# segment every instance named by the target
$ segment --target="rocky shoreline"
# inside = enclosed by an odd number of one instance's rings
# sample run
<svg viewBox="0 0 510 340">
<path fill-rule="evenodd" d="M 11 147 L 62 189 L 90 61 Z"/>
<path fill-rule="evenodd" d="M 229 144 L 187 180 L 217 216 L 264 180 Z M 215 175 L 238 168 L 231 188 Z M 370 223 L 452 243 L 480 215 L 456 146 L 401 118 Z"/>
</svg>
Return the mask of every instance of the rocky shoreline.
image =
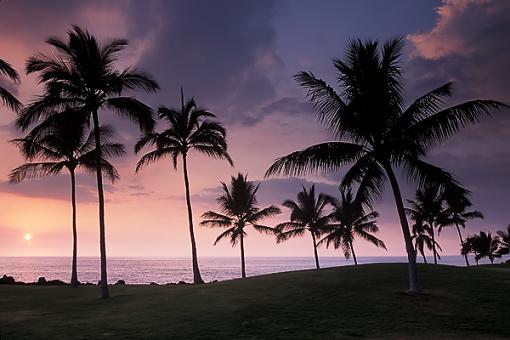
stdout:
<svg viewBox="0 0 510 340">
<path fill-rule="evenodd" d="M 59 280 L 48 280 L 44 277 L 40 277 L 37 281 L 33 282 L 16 281 L 14 277 L 6 275 L 2 275 L 4 276 L 0 278 L 0 285 L 24 285 L 47 286 L 69 286 L 70 284 L 66 282 Z M 147 285 L 184 285 L 191 284 L 184 281 L 180 281 L 176 283 L 157 284 L 159 283 L 151 282 L 147 283 Z M 85 286 L 100 285 L 100 281 L 96 284 L 90 282 L 80 283 L 80 285 Z M 113 285 L 128 285 L 124 280 L 119 280 Z M 216 280 L 209 282 L 212 283 L 219 282 Z"/>
</svg>

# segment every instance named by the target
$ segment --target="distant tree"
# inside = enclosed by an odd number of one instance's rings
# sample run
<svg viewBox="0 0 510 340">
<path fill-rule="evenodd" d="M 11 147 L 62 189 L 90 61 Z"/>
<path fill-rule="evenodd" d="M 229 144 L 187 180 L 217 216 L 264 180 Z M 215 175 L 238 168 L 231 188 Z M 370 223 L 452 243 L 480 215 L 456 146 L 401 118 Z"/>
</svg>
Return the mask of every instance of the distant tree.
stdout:
<svg viewBox="0 0 510 340">
<path fill-rule="evenodd" d="M 418 219 L 412 226 L 412 233 L 413 233 L 412 237 L 414 244 L 416 254 L 421 253 L 422 257 L 425 264 L 427 263 L 427 259 L 425 255 L 425 247 L 431 251 L 435 248 L 442 250 L 439 244 L 435 241 L 433 239 L 431 235 L 432 231 L 429 225 Z M 438 253 L 437 256 L 440 258 Z"/>
<path fill-rule="evenodd" d="M 227 160 L 233 166 L 232 160 L 227 151 L 226 129 L 215 120 L 216 116 L 208 111 L 197 108 L 195 101 L 191 99 L 186 102 L 181 88 L 181 109 L 172 109 L 162 106 L 158 109 L 159 119 L 164 121 L 169 125 L 164 131 L 147 133 L 140 138 L 135 146 L 135 152 L 139 153 L 143 148 L 149 145 L 154 146 L 154 150 L 142 156 L 136 167 L 137 172 L 146 165 L 153 163 L 165 157 L 170 157 L 176 170 L 179 157 L 182 158 L 186 198 L 192 253 L 192 264 L 195 284 L 203 283 L 199 268 L 196 243 L 195 239 L 189 183 L 187 157 L 191 150 L 195 150 L 210 157 Z"/>
<path fill-rule="evenodd" d="M 315 145 L 280 158 L 267 170 L 266 176 L 278 174 L 297 176 L 307 173 L 331 172 L 353 163 L 341 182 L 342 187 L 360 186 L 356 194 L 367 197 L 363 200 L 373 202 L 381 196 L 386 180 L 390 182 L 400 220 L 409 263 L 409 291 L 415 293 L 420 292 L 416 267 L 415 253 L 398 181 L 394 171 L 397 167 L 421 187 L 428 185 L 444 187 L 459 186 L 453 177 L 443 169 L 426 162 L 424 158 L 431 149 L 447 140 L 463 127 L 474 124 L 487 117 L 494 111 L 506 106 L 499 102 L 488 100 L 473 100 L 442 109 L 445 99 L 451 96 L 452 83 L 448 83 L 421 96 L 408 107 L 404 108 L 405 101 L 400 60 L 404 44 L 404 39 L 396 39 L 386 42 L 379 53 L 379 42 L 355 40 L 349 41 L 345 59 L 333 60 L 341 92 L 336 92 L 333 88 L 310 72 L 300 72 L 295 77 L 299 84 L 308 90 L 308 98 L 313 104 L 320 121 L 326 126 L 332 136 L 332 141 Z"/>
<path fill-rule="evenodd" d="M 0 86 L 0 99 L 2 99 L 3 103 L 13 111 L 18 112 L 22 110 L 22 105 L 20 101 L 4 87 Z M 0 59 L 0 77 L 5 76 L 13 82 L 18 83 L 20 79 L 18 73 L 9 63 L 4 60 Z"/>
<path fill-rule="evenodd" d="M 341 200 L 333 203 L 334 208 L 333 215 L 333 222 L 323 227 L 322 232 L 327 235 L 318 242 L 318 245 L 325 244 L 327 248 L 332 244 L 335 249 L 342 248 L 344 255 L 347 260 L 352 255 L 355 265 L 358 264 L 356 255 L 353 244 L 356 237 L 361 238 L 380 248 L 386 249 L 384 242 L 372 234 L 380 231 L 375 220 L 379 215 L 376 211 L 365 212 L 361 203 L 355 200 L 350 190 L 341 190 Z"/>
<path fill-rule="evenodd" d="M 478 263 L 479 260 L 486 257 L 490 260 L 491 264 L 493 264 L 495 258 L 501 257 L 501 255 L 498 251 L 499 243 L 498 237 L 493 237 L 490 232 L 486 233 L 482 231 L 478 234 L 472 235 L 467 238 L 461 250 L 462 256 L 471 252 L 475 254 L 475 261 Z"/>
<path fill-rule="evenodd" d="M 308 231 L 312 237 L 316 268 L 320 269 L 319 259 L 317 249 L 317 240 L 325 226 L 329 224 L 332 219 L 332 215 L 325 210 L 335 202 L 334 198 L 321 192 L 317 197 L 314 184 L 307 190 L 304 186 L 297 196 L 297 201 L 291 200 L 287 200 L 283 202 L 283 206 L 291 210 L 290 221 L 278 224 L 276 228 L 277 232 L 277 243 L 282 242 L 294 237 L 301 237 Z"/>
<path fill-rule="evenodd" d="M 425 229 L 430 235 L 432 239 L 431 243 L 433 252 L 434 264 L 437 264 L 438 254 L 436 247 L 435 233 L 435 229 L 440 227 L 439 221 L 442 219 L 442 215 L 445 213 L 443 207 L 443 197 L 438 187 L 429 186 L 422 190 L 417 190 L 415 196 L 415 200 L 407 200 L 409 207 L 405 209 L 409 217 L 419 225 L 426 224 Z"/>
<path fill-rule="evenodd" d="M 45 119 L 57 112 L 62 112 L 66 107 L 71 115 L 77 111 L 86 112 L 85 119 L 93 125 L 95 148 L 99 151 L 96 155 L 96 174 L 99 208 L 99 232 L 101 276 L 101 298 L 109 298 L 107 274 L 106 251 L 105 203 L 100 154 L 101 156 L 100 116 L 110 111 L 137 124 L 144 131 L 152 131 L 154 124 L 152 109 L 131 95 L 126 97 L 122 94 L 127 90 L 140 90 L 155 92 L 159 87 L 152 77 L 131 67 L 119 71 L 116 66 L 120 53 L 127 46 L 128 41 L 124 39 L 116 39 L 100 41 L 86 30 L 74 25 L 67 33 L 67 41 L 51 37 L 46 42 L 57 51 L 46 53 L 38 53 L 28 59 L 26 67 L 27 74 L 37 73 L 39 81 L 44 85 L 43 93 L 33 102 L 28 105 L 18 117 L 16 121 L 17 126 L 25 130 L 33 124 Z"/>
<path fill-rule="evenodd" d="M 229 238 L 233 247 L 239 242 L 241 251 L 241 268 L 242 278 L 246 278 L 244 243 L 244 239 L 247 235 L 245 228 L 250 226 L 260 233 L 267 233 L 271 234 L 275 232 L 273 228 L 260 224 L 261 220 L 266 218 L 275 216 L 281 212 L 279 208 L 275 206 L 271 206 L 261 209 L 258 206 L 256 195 L 261 184 L 255 185 L 247 180 L 247 176 L 240 173 L 235 177 L 232 176 L 230 186 L 222 182 L 223 193 L 216 199 L 221 208 L 221 212 L 208 211 L 202 215 L 203 220 L 201 226 L 212 227 L 227 228 L 227 230 L 220 234 L 215 241 L 215 246 L 222 238 Z"/>
<path fill-rule="evenodd" d="M 467 221 L 477 218 L 483 219 L 484 217 L 480 211 L 466 211 L 472 204 L 466 195 L 460 194 L 462 195 L 445 196 L 447 205 L 447 207 L 442 215 L 439 219 L 439 227 L 438 232 L 440 233 L 444 227 L 455 226 L 457 230 L 462 249 L 464 242 L 460 227 L 465 229 Z M 467 254 L 464 254 L 465 261 L 467 266 L 470 266 Z"/>
<path fill-rule="evenodd" d="M 95 173 L 97 159 L 93 131 L 86 135 L 82 126 L 83 120 L 76 119 L 76 115 L 65 114 L 53 117 L 35 127 L 25 138 L 16 139 L 12 141 L 20 150 L 23 156 L 30 161 L 12 170 L 9 176 L 11 183 L 18 183 L 28 178 L 37 178 L 59 174 L 65 169 L 70 172 L 71 186 L 72 221 L 73 243 L 71 285 L 76 288 L 79 284 L 77 272 L 77 230 L 76 207 L 76 170 L 81 168 L 89 172 Z M 100 126 L 101 144 L 101 169 L 104 176 L 113 182 L 119 177 L 117 170 L 106 158 L 119 157 L 125 154 L 124 147 L 120 144 L 112 143 L 108 141 L 113 135 L 113 129 L 107 126 Z"/>
<path fill-rule="evenodd" d="M 510 225 L 508 225 L 506 231 L 498 231 L 497 233 L 499 237 L 499 246 L 498 253 L 501 255 L 506 255 L 510 254 Z"/>
</svg>

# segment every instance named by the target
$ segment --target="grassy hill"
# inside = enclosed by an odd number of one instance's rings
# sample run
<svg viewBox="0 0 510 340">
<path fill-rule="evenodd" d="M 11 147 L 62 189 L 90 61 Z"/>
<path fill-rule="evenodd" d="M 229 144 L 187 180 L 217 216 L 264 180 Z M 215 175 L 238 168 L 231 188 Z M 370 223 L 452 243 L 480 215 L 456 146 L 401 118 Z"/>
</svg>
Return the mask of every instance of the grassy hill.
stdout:
<svg viewBox="0 0 510 340">
<path fill-rule="evenodd" d="M 509 335 L 510 303 L 510 266 L 499 265 L 464 268 L 439 265 L 420 265 L 419 272 L 424 294 L 420 296 L 405 295 L 407 271 L 405 264 L 374 264 L 368 265 L 283 273 L 197 286 L 186 285 L 172 286 L 112 286 L 112 299 L 99 300 L 99 288 L 90 286 L 73 289 L 69 287 L 0 286 L 0 315 L 1 339 L 195 339 L 344 339 L 365 337 L 376 338 L 406 339 L 412 337 L 421 339 L 434 338 L 454 339 L 473 338 L 503 338 Z"/>
</svg>

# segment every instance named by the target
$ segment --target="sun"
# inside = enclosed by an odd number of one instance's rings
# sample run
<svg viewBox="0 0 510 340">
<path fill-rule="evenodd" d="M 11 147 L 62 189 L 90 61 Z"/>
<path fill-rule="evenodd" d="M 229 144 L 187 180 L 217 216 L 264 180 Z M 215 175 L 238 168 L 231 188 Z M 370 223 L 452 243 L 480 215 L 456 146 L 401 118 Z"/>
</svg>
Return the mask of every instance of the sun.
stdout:
<svg viewBox="0 0 510 340">
<path fill-rule="evenodd" d="M 32 240 L 32 235 L 30 233 L 26 233 L 24 234 L 24 238 L 27 242 L 28 241 Z"/>
</svg>

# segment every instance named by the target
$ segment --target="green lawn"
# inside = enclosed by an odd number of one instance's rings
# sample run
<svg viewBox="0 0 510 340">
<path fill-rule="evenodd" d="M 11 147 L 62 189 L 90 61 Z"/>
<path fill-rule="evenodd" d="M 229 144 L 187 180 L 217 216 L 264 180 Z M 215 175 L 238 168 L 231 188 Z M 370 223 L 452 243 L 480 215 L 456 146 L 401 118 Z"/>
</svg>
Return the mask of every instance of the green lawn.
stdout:
<svg viewBox="0 0 510 340">
<path fill-rule="evenodd" d="M 284 273 L 197 286 L 112 286 L 110 300 L 99 300 L 99 287 L 90 286 L 74 289 L 67 287 L 0 286 L 0 314 L 1 340 L 20 339 L 226 339 L 309 339 L 382 338 L 394 339 L 421 338 L 467 339 L 504 338 L 510 335 L 510 266 L 499 265 L 464 268 L 439 265 L 420 265 L 420 278 L 425 293 L 420 296 L 411 296 L 404 293 L 406 288 L 407 268 L 405 264 L 374 264 L 367 265 Z"/>
</svg>

